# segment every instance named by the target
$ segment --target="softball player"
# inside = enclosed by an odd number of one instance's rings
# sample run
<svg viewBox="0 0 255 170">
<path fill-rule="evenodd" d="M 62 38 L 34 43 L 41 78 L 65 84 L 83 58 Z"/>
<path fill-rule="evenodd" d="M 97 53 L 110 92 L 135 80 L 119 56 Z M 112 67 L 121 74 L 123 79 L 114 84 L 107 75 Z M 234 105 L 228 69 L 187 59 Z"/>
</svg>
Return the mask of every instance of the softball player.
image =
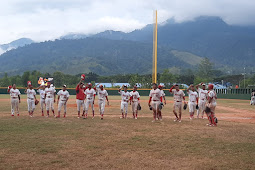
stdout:
<svg viewBox="0 0 255 170">
<path fill-rule="evenodd" d="M 124 118 L 126 119 L 127 118 L 128 106 L 128 105 L 130 94 L 127 90 L 127 86 L 125 85 L 123 85 L 122 88 L 120 88 L 118 93 L 120 94 L 122 99 L 121 102 L 121 110 L 122 116 L 120 117 L 121 119 Z M 121 90 L 123 87 L 124 91 Z M 125 113 L 125 118 L 124 115 L 124 111 Z"/>
<path fill-rule="evenodd" d="M 159 85 L 158 87 L 160 90 L 162 95 L 163 101 L 164 99 L 164 103 L 166 106 L 166 102 L 165 93 L 163 89 L 164 86 L 163 85 Z M 159 116 L 158 114 L 158 119 L 162 120 L 162 112 L 161 110 Z"/>
<path fill-rule="evenodd" d="M 251 105 L 255 105 L 255 90 L 253 90 L 253 92 L 251 94 L 251 99 L 250 103 Z"/>
<path fill-rule="evenodd" d="M 196 91 L 195 92 L 195 88 L 193 84 L 192 85 L 191 84 L 187 90 L 188 96 L 189 94 L 189 100 L 188 104 L 189 108 L 190 117 L 191 121 L 194 117 L 194 115 L 196 108 L 197 105 L 198 107 L 198 95 Z"/>
<path fill-rule="evenodd" d="M 8 87 L 8 92 L 10 93 L 11 101 L 11 114 L 13 117 L 16 109 L 16 113 L 18 117 L 19 115 L 19 103 L 21 103 L 20 97 L 20 93 L 21 94 L 19 90 L 17 89 L 15 84 L 12 84 L 14 85 Z"/>
<path fill-rule="evenodd" d="M 210 126 L 217 126 L 217 122 L 215 122 L 215 109 L 217 105 L 216 98 L 217 100 L 217 95 L 215 91 L 213 90 L 214 88 L 213 84 L 209 84 L 208 87 L 209 91 L 208 94 L 207 107 L 211 108 L 210 109 L 210 113 L 207 113 L 208 118 L 209 122 L 210 123 L 206 125 Z"/>
<path fill-rule="evenodd" d="M 130 97 L 131 95 L 130 100 L 130 105 L 132 105 L 133 118 L 136 119 L 137 119 L 138 111 L 137 109 L 138 105 L 140 103 L 139 99 L 140 99 L 139 91 L 138 93 L 137 88 L 136 84 L 133 88 L 133 90 L 134 91 L 130 92 Z"/>
<path fill-rule="evenodd" d="M 85 106 L 84 102 L 85 98 L 84 90 L 87 88 L 83 85 L 85 84 L 81 81 L 83 80 L 82 78 L 76 87 L 76 98 L 77 108 L 78 114 L 78 118 L 80 118 L 80 110 L 81 106 L 83 109 L 83 113 L 82 115 L 84 119 L 85 117 Z"/>
<path fill-rule="evenodd" d="M 45 101 L 46 105 L 47 117 L 49 117 L 49 109 L 51 108 L 54 118 L 55 116 L 54 110 L 54 106 L 55 100 L 56 92 L 54 88 L 54 87 L 49 86 L 52 84 L 49 82 L 47 82 L 47 87 L 45 89 Z"/>
<path fill-rule="evenodd" d="M 44 106 L 46 105 L 45 102 L 45 85 L 43 85 L 37 88 L 37 92 L 39 93 L 40 97 L 40 104 L 42 115 L 43 117 L 44 115 Z"/>
<path fill-rule="evenodd" d="M 88 111 L 90 105 L 92 109 L 92 119 L 94 119 L 94 102 L 96 93 L 94 89 L 93 87 L 92 89 L 92 84 L 90 83 L 88 83 L 88 87 L 85 91 L 84 93 L 85 95 L 86 100 L 85 105 L 85 120 L 88 116 Z"/>
<path fill-rule="evenodd" d="M 70 95 L 69 94 L 69 93 L 66 89 L 66 85 L 63 85 L 62 91 L 61 89 L 57 94 L 58 96 L 58 102 L 57 100 L 58 108 L 58 116 L 55 118 L 60 118 L 60 112 L 63 105 L 64 109 L 64 119 L 66 116 L 66 105 Z"/>
<path fill-rule="evenodd" d="M 99 110 L 101 116 L 101 120 L 103 120 L 103 118 L 105 107 L 105 100 L 107 100 L 107 105 L 109 105 L 108 94 L 106 90 L 104 88 L 102 84 L 101 86 L 100 84 L 99 89 L 97 89 L 98 100 Z"/>
<path fill-rule="evenodd" d="M 32 85 L 29 85 L 25 91 L 26 95 L 27 93 L 27 98 L 28 112 L 30 117 L 33 117 L 33 113 L 35 109 L 35 106 L 36 94 L 35 90 L 34 90 Z"/>
<path fill-rule="evenodd" d="M 159 108 L 159 106 L 162 102 L 162 94 L 160 90 L 159 88 L 158 90 L 157 84 L 154 83 L 153 85 L 153 89 L 150 91 L 149 98 L 150 96 L 148 104 L 151 110 L 152 108 L 153 112 L 153 121 L 151 122 L 155 122 L 155 121 L 158 116 L 157 117 L 158 113 L 160 116 L 161 112 Z"/>
<path fill-rule="evenodd" d="M 196 87 L 199 97 L 198 107 L 200 107 L 197 110 L 197 118 L 199 118 L 200 111 L 201 113 L 202 111 L 202 120 L 204 117 L 204 112 L 206 105 L 207 98 L 208 94 L 208 90 L 207 92 L 205 84 L 201 83 L 196 86 Z M 202 86 L 202 88 L 199 87 Z"/>
<path fill-rule="evenodd" d="M 174 99 L 173 112 L 176 117 L 175 121 L 174 119 L 175 123 L 177 121 L 181 122 L 182 108 L 182 100 L 185 106 L 186 102 L 185 101 L 185 93 L 181 90 L 180 90 L 178 85 L 174 85 L 170 88 L 169 92 L 173 94 Z M 176 109 L 178 109 L 179 113 L 179 117 L 177 114 Z M 176 88 L 175 89 L 175 90 L 172 89 Z"/>
</svg>

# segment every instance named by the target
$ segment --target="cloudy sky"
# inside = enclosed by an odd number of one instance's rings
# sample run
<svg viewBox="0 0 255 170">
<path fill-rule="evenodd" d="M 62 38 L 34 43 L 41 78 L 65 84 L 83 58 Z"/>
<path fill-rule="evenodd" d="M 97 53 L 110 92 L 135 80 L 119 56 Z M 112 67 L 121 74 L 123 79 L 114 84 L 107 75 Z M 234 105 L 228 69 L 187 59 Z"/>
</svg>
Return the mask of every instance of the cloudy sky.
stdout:
<svg viewBox="0 0 255 170">
<path fill-rule="evenodd" d="M 144 27 L 147 24 L 152 23 L 153 14 L 153 10 L 158 9 L 158 14 L 159 22 L 163 22 L 169 18 L 175 18 L 176 22 L 181 22 L 194 19 L 195 17 L 203 15 L 212 16 L 218 16 L 223 18 L 223 20 L 229 24 L 242 25 L 255 25 L 255 0 L 125 0 L 127 1 L 121 0 L 0 0 L 0 44 L 7 43 L 13 40 L 24 37 L 30 38 L 36 41 L 52 40 L 69 33 L 78 33 L 91 34 L 100 32 L 106 30 L 117 30 L 127 32 Z"/>
</svg>

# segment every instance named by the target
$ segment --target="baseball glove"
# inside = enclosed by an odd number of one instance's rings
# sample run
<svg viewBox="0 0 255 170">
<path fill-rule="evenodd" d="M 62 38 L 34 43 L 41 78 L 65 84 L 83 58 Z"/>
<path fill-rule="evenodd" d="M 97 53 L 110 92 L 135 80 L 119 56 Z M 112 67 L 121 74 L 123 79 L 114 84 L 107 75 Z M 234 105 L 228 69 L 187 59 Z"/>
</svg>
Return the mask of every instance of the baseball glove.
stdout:
<svg viewBox="0 0 255 170">
<path fill-rule="evenodd" d="M 137 106 L 137 110 L 141 110 L 141 105 L 139 103 Z"/>
<path fill-rule="evenodd" d="M 208 106 L 207 108 L 206 106 L 205 111 L 207 114 L 212 112 L 211 111 L 211 110 Z"/>
<path fill-rule="evenodd" d="M 36 98 L 35 103 L 36 106 L 39 102 Z"/>
<path fill-rule="evenodd" d="M 183 107 L 184 110 L 188 109 L 187 108 L 187 104 L 185 103 Z"/>
<path fill-rule="evenodd" d="M 159 105 L 159 110 L 162 110 L 164 106 L 165 105 L 161 102 Z"/>
<path fill-rule="evenodd" d="M 149 109 L 152 110 L 152 106 L 149 106 Z"/>
<path fill-rule="evenodd" d="M 196 107 L 197 111 L 199 108 L 199 106 L 197 104 Z"/>
<path fill-rule="evenodd" d="M 217 117 L 214 117 L 214 121 L 217 125 L 218 121 Z"/>
</svg>

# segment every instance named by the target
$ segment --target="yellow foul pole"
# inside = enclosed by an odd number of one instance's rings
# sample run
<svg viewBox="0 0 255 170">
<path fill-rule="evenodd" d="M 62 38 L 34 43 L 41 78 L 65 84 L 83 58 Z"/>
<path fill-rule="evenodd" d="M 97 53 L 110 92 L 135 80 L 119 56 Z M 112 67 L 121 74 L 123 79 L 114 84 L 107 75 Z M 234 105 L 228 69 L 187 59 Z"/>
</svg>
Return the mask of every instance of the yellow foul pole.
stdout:
<svg viewBox="0 0 255 170">
<path fill-rule="evenodd" d="M 152 83 L 157 83 L 157 9 L 155 12 L 155 23 L 154 28 L 153 43 L 153 61 L 152 76 Z"/>
</svg>

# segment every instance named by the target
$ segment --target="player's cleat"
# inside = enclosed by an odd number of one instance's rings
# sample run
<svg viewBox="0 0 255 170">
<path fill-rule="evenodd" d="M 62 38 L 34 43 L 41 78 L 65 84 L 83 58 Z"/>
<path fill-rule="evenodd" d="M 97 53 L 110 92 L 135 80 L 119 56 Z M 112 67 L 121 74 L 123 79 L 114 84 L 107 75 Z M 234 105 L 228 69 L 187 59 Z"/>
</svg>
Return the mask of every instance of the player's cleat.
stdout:
<svg viewBox="0 0 255 170">
<path fill-rule="evenodd" d="M 10 115 L 13 116 L 14 116 L 14 114 Z"/>
<path fill-rule="evenodd" d="M 161 117 L 159 120 L 162 121 Z"/>
<path fill-rule="evenodd" d="M 30 115 L 30 117 L 33 117 L 33 115 Z"/>
<path fill-rule="evenodd" d="M 175 120 L 174 118 L 174 122 L 178 121 L 177 117 Z"/>
<path fill-rule="evenodd" d="M 136 120 L 139 118 L 135 117 Z"/>
<path fill-rule="evenodd" d="M 55 118 L 60 118 L 60 116 L 56 116 Z"/>
<path fill-rule="evenodd" d="M 19 114 L 16 115 L 19 116 Z"/>
<path fill-rule="evenodd" d="M 81 116 L 76 117 L 79 119 L 80 117 Z"/>
<path fill-rule="evenodd" d="M 101 120 L 103 120 L 103 117 L 101 117 Z"/>
<path fill-rule="evenodd" d="M 66 118 L 66 115 L 64 115 L 64 118 Z"/>
<path fill-rule="evenodd" d="M 120 119 L 123 119 L 125 117 L 120 117 Z"/>
<path fill-rule="evenodd" d="M 181 123 L 181 120 L 179 120 L 179 123 Z"/>
</svg>

